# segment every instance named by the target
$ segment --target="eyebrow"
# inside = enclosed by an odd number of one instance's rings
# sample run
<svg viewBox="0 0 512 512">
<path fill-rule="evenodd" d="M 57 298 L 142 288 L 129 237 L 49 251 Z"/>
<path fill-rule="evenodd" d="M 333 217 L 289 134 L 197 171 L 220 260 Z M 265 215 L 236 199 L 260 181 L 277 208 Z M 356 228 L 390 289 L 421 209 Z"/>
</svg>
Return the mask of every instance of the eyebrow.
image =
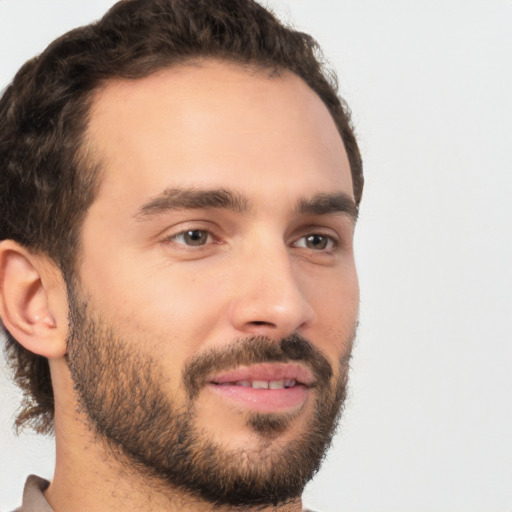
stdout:
<svg viewBox="0 0 512 512">
<path fill-rule="evenodd" d="M 297 212 L 304 214 L 322 215 L 340 213 L 346 214 L 355 222 L 357 221 L 359 209 L 354 200 L 347 194 L 340 192 L 341 193 L 325 194 L 318 194 L 309 199 L 301 198 L 297 203 Z"/>
<path fill-rule="evenodd" d="M 223 188 L 215 189 L 183 188 L 169 188 L 157 196 L 152 198 L 140 208 L 135 216 L 139 221 L 155 215 L 165 213 L 169 211 L 185 209 L 200 209 L 213 208 L 230 210 L 239 213 L 245 213 L 248 209 L 248 200 L 240 194 Z"/>
<path fill-rule="evenodd" d="M 241 194 L 224 188 L 212 189 L 195 188 L 170 188 L 152 198 L 139 209 L 135 216 L 136 220 L 145 220 L 156 215 L 165 213 L 169 211 L 188 209 L 205 209 L 209 208 L 224 209 L 240 213 L 246 213 L 249 209 L 249 200 Z M 339 213 L 346 214 L 356 223 L 358 215 L 358 207 L 352 198 L 343 192 L 329 194 L 325 193 L 316 195 L 311 198 L 300 198 L 296 204 L 296 211 L 301 214 L 322 215 Z"/>
</svg>

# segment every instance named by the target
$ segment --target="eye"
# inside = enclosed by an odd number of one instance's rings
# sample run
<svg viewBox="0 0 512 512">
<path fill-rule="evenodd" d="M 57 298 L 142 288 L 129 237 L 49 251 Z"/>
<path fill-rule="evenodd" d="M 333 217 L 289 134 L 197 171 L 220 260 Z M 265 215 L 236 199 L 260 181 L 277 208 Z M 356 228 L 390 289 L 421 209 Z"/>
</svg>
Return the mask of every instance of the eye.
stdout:
<svg viewBox="0 0 512 512">
<path fill-rule="evenodd" d="M 332 237 L 324 234 L 318 233 L 313 233 L 302 237 L 295 242 L 292 246 L 297 247 L 305 248 L 316 251 L 324 251 L 331 250 L 336 247 L 337 243 Z"/>
<path fill-rule="evenodd" d="M 169 238 L 171 241 L 188 246 L 193 247 L 202 246 L 212 242 L 213 238 L 210 232 L 205 230 L 199 229 L 191 229 L 176 234 Z"/>
</svg>

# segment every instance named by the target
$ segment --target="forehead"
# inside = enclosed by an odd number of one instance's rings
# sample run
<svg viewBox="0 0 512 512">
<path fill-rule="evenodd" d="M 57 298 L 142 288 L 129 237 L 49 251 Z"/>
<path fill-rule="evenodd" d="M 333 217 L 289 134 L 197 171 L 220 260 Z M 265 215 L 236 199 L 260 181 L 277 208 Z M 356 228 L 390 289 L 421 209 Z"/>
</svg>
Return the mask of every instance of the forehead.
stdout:
<svg viewBox="0 0 512 512">
<path fill-rule="evenodd" d="M 102 164 L 103 172 L 99 197 L 137 201 L 173 186 L 225 186 L 229 184 L 248 191 L 259 191 L 263 183 L 287 188 L 291 195 L 294 188 L 322 192 L 324 188 L 339 188 L 352 196 L 352 185 L 349 166 L 344 146 L 331 116 L 319 97 L 297 76 L 289 72 L 271 76 L 267 72 L 219 61 L 203 61 L 162 70 L 146 78 L 129 81 L 110 81 L 99 91 L 93 103 L 88 130 L 88 141 Z"/>
</svg>

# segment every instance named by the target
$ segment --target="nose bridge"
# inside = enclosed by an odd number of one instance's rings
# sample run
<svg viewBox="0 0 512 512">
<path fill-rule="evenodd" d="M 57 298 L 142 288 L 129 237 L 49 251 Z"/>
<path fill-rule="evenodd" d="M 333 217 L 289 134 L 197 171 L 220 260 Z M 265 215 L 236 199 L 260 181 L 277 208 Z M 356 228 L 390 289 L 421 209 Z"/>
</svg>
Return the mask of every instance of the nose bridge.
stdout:
<svg viewBox="0 0 512 512">
<path fill-rule="evenodd" d="M 232 321 L 237 329 L 247 332 L 268 335 L 274 337 L 284 337 L 310 324 L 314 318 L 314 311 L 299 281 L 297 271 L 293 264 L 289 250 L 283 240 L 276 237 L 271 241 L 268 237 L 245 253 L 242 271 L 243 275 L 236 291 L 231 310 Z"/>
</svg>

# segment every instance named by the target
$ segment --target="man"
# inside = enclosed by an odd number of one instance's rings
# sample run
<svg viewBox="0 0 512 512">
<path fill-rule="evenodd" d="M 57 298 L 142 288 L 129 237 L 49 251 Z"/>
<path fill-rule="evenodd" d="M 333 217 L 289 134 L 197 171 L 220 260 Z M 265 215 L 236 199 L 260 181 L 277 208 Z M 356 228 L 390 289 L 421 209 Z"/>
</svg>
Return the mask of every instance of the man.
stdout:
<svg viewBox="0 0 512 512">
<path fill-rule="evenodd" d="M 349 360 L 358 316 L 358 285 L 351 242 L 363 186 L 361 161 L 347 111 L 318 60 L 315 40 L 281 25 L 271 14 L 252 1 L 123 0 L 114 6 L 98 23 L 71 31 L 23 66 L 0 100 L 0 169 L 1 175 L 0 312 L 7 339 L 6 353 L 26 400 L 16 426 L 30 425 L 38 432 L 55 432 L 57 455 L 53 482 L 29 477 L 21 511 L 109 511 L 302 510 L 301 491 L 317 470 L 332 438 L 345 396 Z"/>
</svg>

